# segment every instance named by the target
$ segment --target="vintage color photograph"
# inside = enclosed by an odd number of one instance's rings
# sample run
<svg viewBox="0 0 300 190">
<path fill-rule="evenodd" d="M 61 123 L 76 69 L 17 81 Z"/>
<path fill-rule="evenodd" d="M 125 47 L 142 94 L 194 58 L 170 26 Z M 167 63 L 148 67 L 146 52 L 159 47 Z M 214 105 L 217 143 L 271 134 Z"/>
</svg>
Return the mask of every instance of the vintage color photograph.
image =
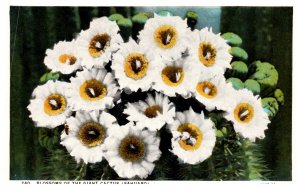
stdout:
<svg viewBox="0 0 300 190">
<path fill-rule="evenodd" d="M 292 50 L 293 28 L 293 7 L 147 7 L 54 7 L 10 6 L 10 156 L 10 180 L 90 180 L 223 181 L 292 181 Z"/>
</svg>

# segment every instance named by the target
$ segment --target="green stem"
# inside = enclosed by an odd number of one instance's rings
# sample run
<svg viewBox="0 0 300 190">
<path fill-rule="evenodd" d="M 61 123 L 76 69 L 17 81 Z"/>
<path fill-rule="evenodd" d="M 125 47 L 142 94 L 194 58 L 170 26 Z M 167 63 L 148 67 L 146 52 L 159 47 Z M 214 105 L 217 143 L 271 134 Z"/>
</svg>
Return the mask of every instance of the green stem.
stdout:
<svg viewBox="0 0 300 190">
<path fill-rule="evenodd" d="M 216 175 L 215 167 L 213 162 L 212 158 L 209 158 L 208 161 L 208 168 L 210 172 L 210 175 L 211 179 L 214 179 Z"/>
<path fill-rule="evenodd" d="M 87 164 L 86 164 L 82 161 L 81 160 L 81 164 L 78 176 L 74 179 L 77 180 L 75 181 L 80 180 L 85 176 L 86 172 Z"/>
</svg>

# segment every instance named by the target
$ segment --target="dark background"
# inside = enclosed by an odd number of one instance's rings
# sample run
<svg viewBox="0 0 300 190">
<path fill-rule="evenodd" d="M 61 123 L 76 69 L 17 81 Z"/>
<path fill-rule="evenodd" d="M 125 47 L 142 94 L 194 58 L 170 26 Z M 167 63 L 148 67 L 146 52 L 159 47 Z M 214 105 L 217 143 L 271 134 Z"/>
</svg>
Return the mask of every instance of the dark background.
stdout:
<svg viewBox="0 0 300 190">
<path fill-rule="evenodd" d="M 43 61 L 46 48 L 52 48 L 54 44 L 61 40 L 71 40 L 83 29 L 87 29 L 90 21 L 95 17 L 108 16 L 112 13 L 118 12 L 127 17 L 134 15 L 134 8 L 110 7 L 36 7 L 11 7 L 10 12 L 10 53 L 11 62 L 10 121 L 10 179 L 40 179 L 40 173 L 39 168 L 44 161 L 47 151 L 39 145 L 38 138 L 38 131 L 29 117 L 29 113 L 27 109 L 30 97 L 33 90 L 38 84 L 40 78 L 46 70 Z M 280 110 L 277 115 L 273 120 L 266 133 L 266 138 L 262 141 L 263 149 L 267 163 L 272 172 L 271 180 L 291 180 L 292 163 L 291 160 L 291 133 L 292 129 L 291 120 L 292 96 L 292 23 L 293 9 L 288 7 L 281 8 L 263 7 L 227 7 L 221 9 L 220 30 L 222 33 L 227 32 L 233 32 L 239 34 L 243 40 L 243 48 L 247 50 L 249 57 L 248 64 L 255 60 L 267 61 L 275 65 L 279 73 L 279 78 L 278 87 L 281 88 L 285 95 L 285 104 Z M 200 18 L 199 22 L 204 18 Z"/>
</svg>

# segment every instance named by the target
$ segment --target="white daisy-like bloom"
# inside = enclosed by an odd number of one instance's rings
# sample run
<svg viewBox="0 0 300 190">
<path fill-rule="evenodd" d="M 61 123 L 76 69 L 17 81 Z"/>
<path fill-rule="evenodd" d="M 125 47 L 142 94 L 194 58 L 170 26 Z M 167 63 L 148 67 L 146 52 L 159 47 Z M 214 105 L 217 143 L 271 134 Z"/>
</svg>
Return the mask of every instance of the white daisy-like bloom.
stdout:
<svg viewBox="0 0 300 190">
<path fill-rule="evenodd" d="M 166 123 L 171 123 L 174 121 L 175 113 L 175 107 L 173 103 L 169 101 L 168 97 L 163 95 L 164 94 L 156 93 L 154 98 L 151 94 L 148 94 L 148 96 L 145 101 L 139 101 L 135 103 L 129 103 L 126 105 L 126 109 L 124 109 L 124 113 L 128 115 L 127 119 L 130 121 L 134 121 L 138 123 L 142 123 L 147 129 L 152 131 L 156 131 L 163 127 Z"/>
<path fill-rule="evenodd" d="M 153 79 L 154 83 L 152 87 L 154 89 L 159 92 L 161 92 L 166 95 L 171 97 L 175 97 L 177 93 L 185 98 L 186 98 L 190 97 L 193 89 L 196 83 L 196 78 L 198 69 L 196 68 L 194 63 L 191 63 L 195 60 L 188 58 L 182 58 L 178 60 L 174 61 L 167 62 L 163 62 L 163 64 L 158 65 L 156 69 L 155 76 Z"/>
<path fill-rule="evenodd" d="M 103 112 L 95 111 L 88 112 L 84 111 L 76 112 L 76 116 L 68 118 L 66 122 L 67 127 L 67 131 L 63 131 L 61 135 L 61 144 L 66 147 L 67 151 L 73 156 L 78 164 L 82 160 L 86 163 L 92 163 L 101 162 L 103 158 L 104 143 L 105 143 L 108 135 L 107 132 L 108 128 L 115 126 L 119 126 L 117 124 L 116 118 L 110 114 L 104 111 Z"/>
<path fill-rule="evenodd" d="M 31 113 L 29 117 L 34 121 L 37 127 L 54 128 L 65 123 L 66 118 L 72 114 L 72 112 L 69 107 L 69 100 L 66 96 L 66 90 L 70 83 L 49 80 L 45 84 L 38 86 L 34 89 L 30 103 L 27 108 Z"/>
<path fill-rule="evenodd" d="M 146 178 L 147 176 L 151 174 L 155 166 L 153 162 L 160 158 L 161 152 L 159 149 L 160 139 L 156 135 L 156 133 L 148 130 L 142 130 L 143 126 L 134 126 L 132 121 L 124 126 L 116 127 L 110 127 L 108 130 L 108 138 L 105 144 L 107 149 L 105 153 L 105 157 L 111 167 L 115 170 L 119 177 L 126 178 L 133 178 L 138 177 L 142 179 Z"/>
<path fill-rule="evenodd" d="M 193 40 L 190 47 L 189 51 L 193 57 L 197 60 L 196 62 L 199 67 L 204 70 L 208 70 L 212 72 L 218 72 L 222 74 L 224 74 L 224 73 L 227 68 L 231 68 L 230 62 L 231 62 L 232 57 L 230 53 L 229 54 L 230 48 L 230 47 L 226 42 L 220 35 L 221 34 L 214 34 L 211 29 L 205 28 L 201 29 L 203 30 L 194 30 L 192 36 L 193 36 Z"/>
<path fill-rule="evenodd" d="M 53 49 L 47 49 L 46 52 L 46 56 L 44 60 L 45 65 L 53 72 L 59 72 L 63 74 L 70 74 L 81 68 L 81 65 L 79 57 L 78 57 L 76 51 L 77 53 L 75 42 L 74 40 L 70 42 L 65 41 L 61 41 L 54 45 Z"/>
<path fill-rule="evenodd" d="M 89 69 L 93 67 L 100 68 L 104 67 L 111 59 L 112 53 L 116 52 L 119 48 L 119 44 L 124 41 L 119 33 L 119 28 L 115 21 L 111 21 L 106 17 L 102 17 L 93 20 L 90 24 L 90 28 L 84 31 L 81 31 L 76 41 L 78 49 L 78 55 L 82 60 L 82 65 Z"/>
<path fill-rule="evenodd" d="M 203 113 L 197 114 L 191 108 L 184 112 L 176 112 L 176 116 L 177 120 L 176 120 L 171 124 L 167 126 L 173 135 L 172 140 L 172 150 L 169 151 L 178 156 L 178 160 L 183 163 L 193 164 L 197 164 L 204 161 L 212 155 L 212 152 L 215 145 L 216 139 L 215 131 L 213 127 L 214 126 L 213 122 L 209 119 L 205 119 Z"/>
<path fill-rule="evenodd" d="M 94 68 L 91 70 L 84 69 L 83 71 L 76 73 L 76 77 L 73 77 L 69 80 L 71 81 L 70 88 L 67 94 L 69 98 L 71 108 L 75 111 L 80 110 L 90 111 L 93 110 L 103 110 L 107 108 L 112 108 L 114 105 L 114 98 L 118 96 L 118 87 L 112 74 L 111 73 L 107 73 L 105 69 L 98 69 Z"/>
<path fill-rule="evenodd" d="M 140 46 L 146 50 L 152 52 L 154 56 L 158 55 L 163 57 L 162 58 L 169 61 L 171 59 L 175 60 L 181 57 L 182 55 L 187 49 L 190 43 L 190 37 L 191 32 L 187 24 L 187 20 L 182 20 L 182 18 L 177 16 L 160 16 L 155 14 L 153 18 L 149 19 L 146 23 L 143 30 L 140 32 L 138 37 L 140 41 L 139 42 Z"/>
<path fill-rule="evenodd" d="M 193 92 L 194 95 L 196 99 L 200 102 L 205 105 L 206 109 L 209 111 L 211 111 L 217 108 L 219 110 L 228 110 L 230 105 L 231 105 L 232 97 L 233 96 L 235 91 L 230 83 L 227 83 L 225 77 L 222 75 L 217 74 L 206 71 L 207 72 L 200 72 L 198 76 L 198 81 L 194 87 Z"/>
<path fill-rule="evenodd" d="M 264 131 L 268 128 L 270 121 L 266 112 L 264 112 L 262 105 L 261 100 L 258 96 L 254 96 L 252 92 L 246 89 L 236 90 L 236 94 L 232 97 L 234 100 L 230 107 L 225 115 L 226 119 L 233 122 L 233 126 L 235 131 L 240 134 L 245 138 L 247 138 L 253 142 L 258 138 L 261 139 L 265 137 Z"/>
<path fill-rule="evenodd" d="M 157 65 L 161 64 L 161 59 L 157 56 L 150 56 L 149 52 L 142 49 L 140 47 L 132 38 L 126 43 L 122 44 L 118 52 L 114 54 L 111 67 L 119 84 L 121 89 L 128 89 L 135 92 L 139 89 L 143 91 L 147 91 L 151 86 L 156 69 L 155 69 Z"/>
</svg>

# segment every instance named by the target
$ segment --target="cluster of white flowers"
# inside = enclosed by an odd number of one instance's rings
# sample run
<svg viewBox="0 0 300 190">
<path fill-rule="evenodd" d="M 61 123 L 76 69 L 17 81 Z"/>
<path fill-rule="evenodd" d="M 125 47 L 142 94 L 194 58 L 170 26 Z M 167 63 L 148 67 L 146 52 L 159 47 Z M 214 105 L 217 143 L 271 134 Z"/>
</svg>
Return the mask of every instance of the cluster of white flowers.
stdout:
<svg viewBox="0 0 300 190">
<path fill-rule="evenodd" d="M 229 52 L 230 46 L 220 36 L 207 28 L 191 31 L 187 25 L 187 21 L 175 16 L 162 16 L 154 15 L 154 18 L 149 19 L 140 33 L 137 42 L 131 39 L 125 44 L 119 33 L 119 28 L 117 24 L 106 17 L 94 19 L 87 30 L 81 31 L 77 38 L 70 42 L 63 41 L 56 44 L 53 49 L 47 49 L 44 63 L 53 72 L 59 72 L 63 74 L 73 74 L 69 82 L 55 81 L 49 81 L 35 89 L 28 108 L 31 113 L 31 117 L 38 127 L 54 128 L 60 125 L 65 125 L 69 128 L 61 133 L 61 143 L 78 162 L 82 160 L 86 163 L 100 162 L 104 158 L 120 177 L 129 178 L 137 177 L 146 178 L 154 170 L 155 162 L 160 158 L 161 152 L 159 148 L 160 140 L 157 131 L 165 126 L 172 135 L 172 152 L 177 155 L 180 162 L 191 164 L 197 164 L 211 156 L 216 140 L 214 123 L 202 113 L 195 113 L 191 108 L 184 112 L 176 112 L 174 103 L 170 101 L 168 97 L 181 96 L 185 98 L 194 97 L 209 110 L 223 110 L 225 118 L 233 122 L 234 130 L 244 137 L 253 141 L 257 138 L 262 138 L 269 122 L 268 116 L 263 110 L 260 99 L 247 90 L 235 90 L 230 83 L 226 82 L 224 75 L 225 70 L 230 67 L 232 57 Z M 156 93 L 149 93 L 145 101 L 139 101 L 127 104 L 124 112 L 130 122 L 124 126 L 120 126 L 116 118 L 107 111 L 120 102 L 120 93 L 124 92 L 128 94 L 139 91 L 146 92 L 153 89 Z M 108 72 L 104 67 L 111 61 L 112 72 Z"/>
</svg>

